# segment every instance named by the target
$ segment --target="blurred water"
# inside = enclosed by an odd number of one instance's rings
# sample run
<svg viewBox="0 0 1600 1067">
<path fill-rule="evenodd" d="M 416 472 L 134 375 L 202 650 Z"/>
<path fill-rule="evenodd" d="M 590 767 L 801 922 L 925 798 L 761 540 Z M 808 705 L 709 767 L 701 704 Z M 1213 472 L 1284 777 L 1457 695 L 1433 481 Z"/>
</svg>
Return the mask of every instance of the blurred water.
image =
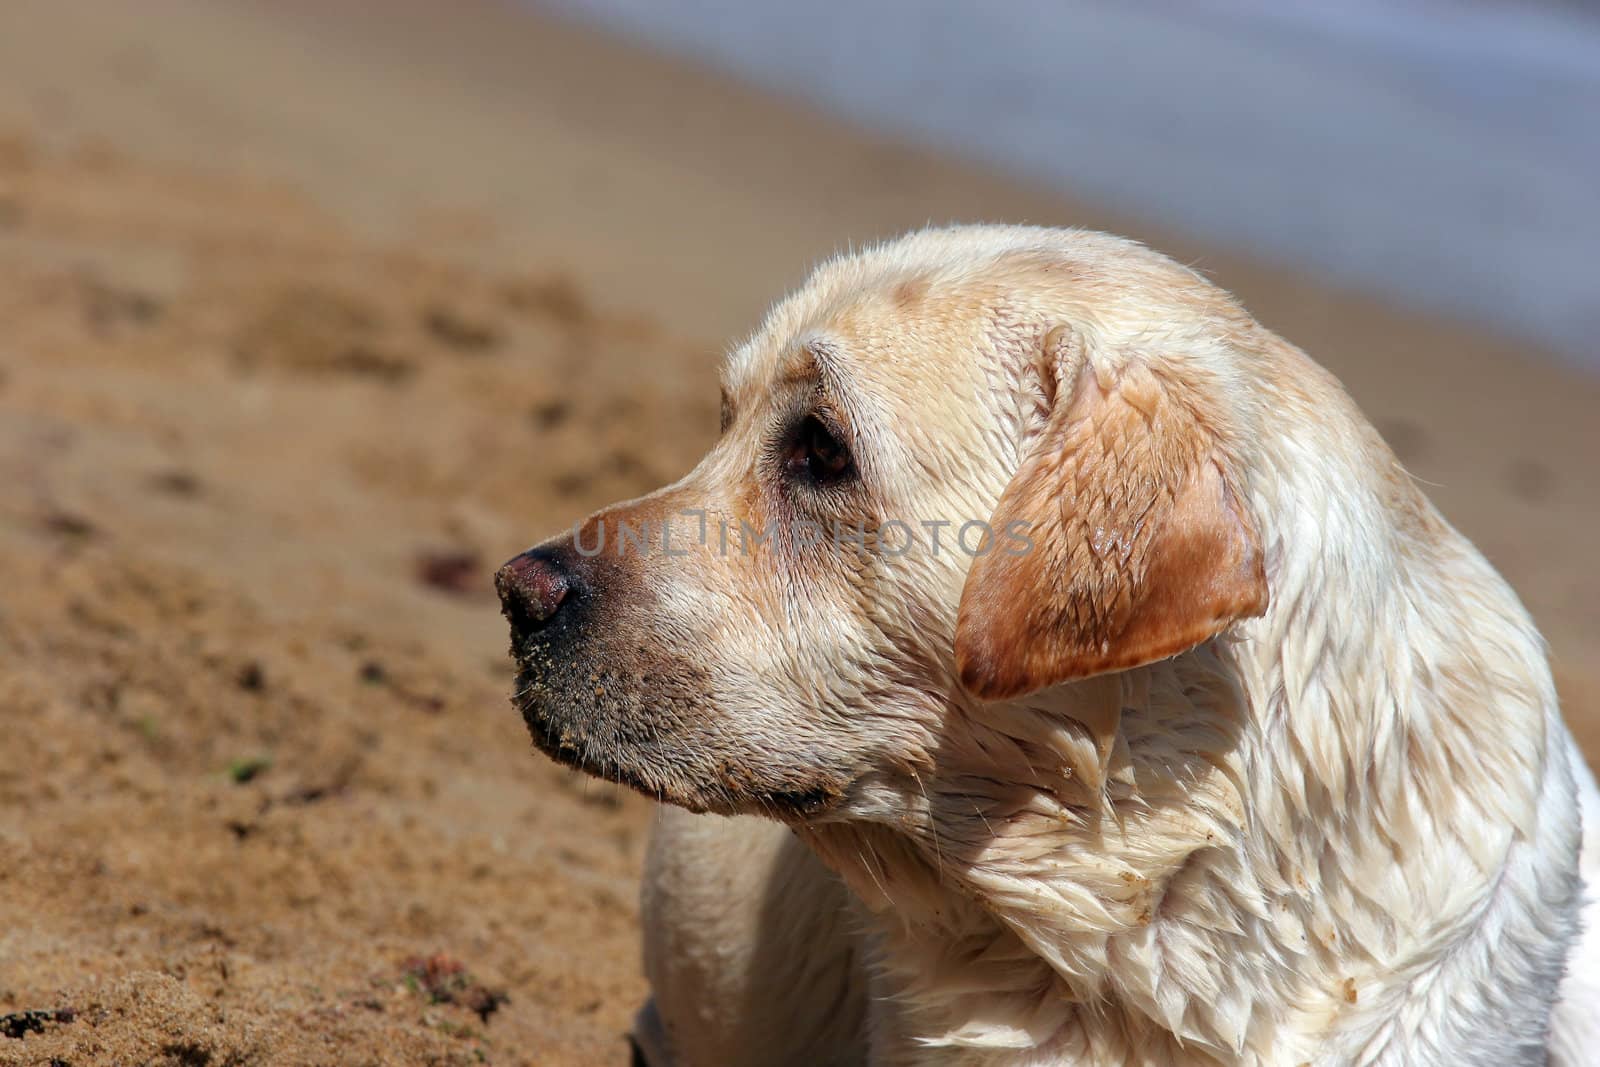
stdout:
<svg viewBox="0 0 1600 1067">
<path fill-rule="evenodd" d="M 1279 261 L 1307 266 L 1357 288 L 1519 333 L 1600 371 L 1600 13 L 1592 3 L 1236 0 L 1179 4 L 1009 0 L 859 0 L 803 4 L 773 0 L 542 0 L 542 6 L 603 25 L 805 99 L 873 127 L 994 162 L 1206 238 L 1223 240 Z"/>
</svg>

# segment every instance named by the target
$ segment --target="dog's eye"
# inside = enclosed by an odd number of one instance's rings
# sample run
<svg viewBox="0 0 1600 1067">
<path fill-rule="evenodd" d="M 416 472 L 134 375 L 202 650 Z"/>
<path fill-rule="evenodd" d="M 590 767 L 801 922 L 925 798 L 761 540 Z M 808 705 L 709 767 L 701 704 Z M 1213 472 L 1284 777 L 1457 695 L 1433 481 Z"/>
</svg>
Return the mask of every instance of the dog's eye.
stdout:
<svg viewBox="0 0 1600 1067">
<path fill-rule="evenodd" d="M 732 425 L 734 414 L 732 401 L 726 389 L 721 392 L 719 424 L 719 434 L 725 434 Z"/>
<path fill-rule="evenodd" d="M 805 478 L 817 484 L 834 483 L 848 476 L 852 470 L 851 458 L 848 450 L 817 416 L 809 415 L 799 424 L 785 462 L 785 469 L 792 476 Z"/>
</svg>

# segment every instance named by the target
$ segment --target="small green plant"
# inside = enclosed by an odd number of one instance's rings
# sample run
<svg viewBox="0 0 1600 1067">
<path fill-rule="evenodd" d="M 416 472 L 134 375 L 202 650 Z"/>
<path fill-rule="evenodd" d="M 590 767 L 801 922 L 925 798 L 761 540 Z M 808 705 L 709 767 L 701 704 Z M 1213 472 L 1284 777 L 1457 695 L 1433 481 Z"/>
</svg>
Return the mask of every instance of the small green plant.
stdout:
<svg viewBox="0 0 1600 1067">
<path fill-rule="evenodd" d="M 272 766 L 271 756 L 258 755 L 254 756 L 237 758 L 229 762 L 226 771 L 227 776 L 236 784 L 244 784 L 250 782 Z"/>
</svg>

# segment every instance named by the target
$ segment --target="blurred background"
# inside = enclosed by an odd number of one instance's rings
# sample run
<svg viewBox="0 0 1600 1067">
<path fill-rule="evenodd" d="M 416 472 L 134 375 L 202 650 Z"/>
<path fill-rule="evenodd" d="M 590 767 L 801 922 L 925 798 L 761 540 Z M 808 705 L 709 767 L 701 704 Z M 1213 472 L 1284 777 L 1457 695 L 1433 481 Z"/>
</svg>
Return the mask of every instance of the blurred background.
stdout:
<svg viewBox="0 0 1600 1067">
<path fill-rule="evenodd" d="M 537 758 L 510 706 L 505 633 L 487 577 L 500 561 L 603 504 L 678 478 L 716 435 L 718 359 L 821 257 L 932 222 L 1009 221 L 1115 229 L 1195 265 L 1340 377 L 1436 502 L 1512 581 L 1545 632 L 1569 721 L 1592 753 L 1600 732 L 1600 578 L 1592 554 L 1600 508 L 1597 249 L 1600 219 L 1600 13 L 1580 3 L 1139 4 L 874 0 L 834 5 L 626 0 L 345 0 L 60 0 L 0 4 L 0 724 L 15 741 L 0 780 L 0 1062 L 625 1064 L 628 1019 L 641 998 L 635 893 L 651 805 Z"/>
<path fill-rule="evenodd" d="M 1276 3 L 1265 0 L 1125 4 L 1036 0 L 987 5 L 951 0 L 862 0 L 830 16 L 813 7 L 717 0 L 552 0 L 550 8 L 732 73 L 879 130 L 1045 181 L 1126 213 L 1318 273 L 1385 298 L 1461 316 L 1528 337 L 1600 370 L 1600 305 L 1592 257 L 1600 236 L 1600 4 L 1496 0 L 1434 0 Z"/>
</svg>

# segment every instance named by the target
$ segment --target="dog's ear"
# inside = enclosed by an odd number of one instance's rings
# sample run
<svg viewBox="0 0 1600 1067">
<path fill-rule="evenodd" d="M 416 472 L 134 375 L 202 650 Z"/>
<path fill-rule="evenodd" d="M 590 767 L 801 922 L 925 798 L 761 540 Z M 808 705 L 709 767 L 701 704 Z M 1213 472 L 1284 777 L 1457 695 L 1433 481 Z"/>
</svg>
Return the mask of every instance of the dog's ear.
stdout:
<svg viewBox="0 0 1600 1067">
<path fill-rule="evenodd" d="M 1063 345 L 1059 328 L 1045 343 L 1046 396 L 1052 398 L 1047 421 L 995 508 L 989 551 L 976 558 L 964 585 L 959 611 L 955 653 L 962 684 L 977 697 L 996 701 L 1054 684 L 1149 663 L 1184 651 L 1216 635 L 1235 620 L 1264 613 L 1269 598 L 1259 538 L 1230 480 L 1199 390 L 1137 358 L 1113 374 L 1097 368 L 1079 344 Z"/>
</svg>

